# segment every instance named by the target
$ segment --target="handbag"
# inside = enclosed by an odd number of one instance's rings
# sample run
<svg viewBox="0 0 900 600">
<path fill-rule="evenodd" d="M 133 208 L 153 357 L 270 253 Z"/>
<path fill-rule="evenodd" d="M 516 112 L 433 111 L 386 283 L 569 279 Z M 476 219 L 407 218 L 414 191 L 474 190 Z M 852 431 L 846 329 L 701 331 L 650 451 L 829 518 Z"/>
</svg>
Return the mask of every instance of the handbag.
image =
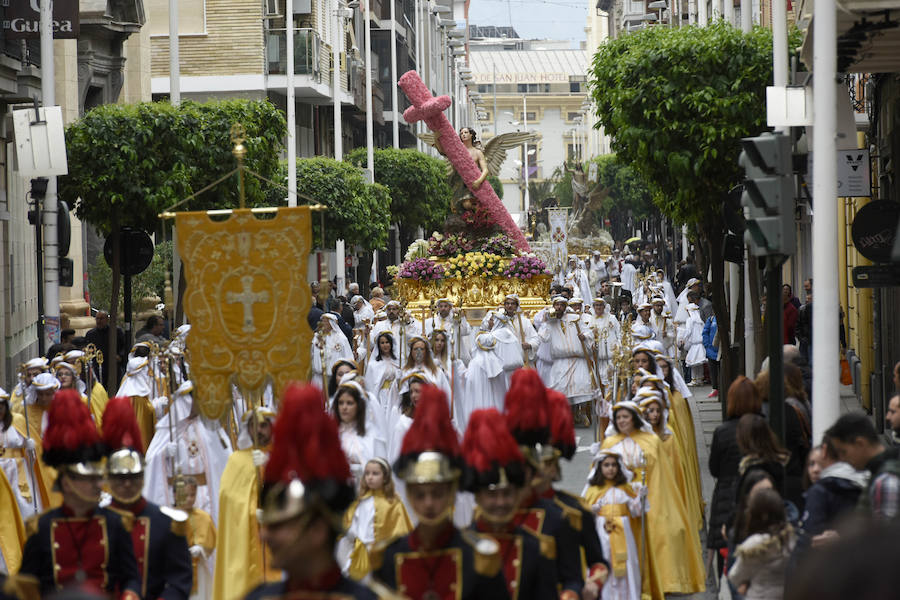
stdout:
<svg viewBox="0 0 900 600">
<path fill-rule="evenodd" d="M 851 372 L 849 362 L 844 356 L 840 360 L 840 365 L 841 369 L 840 374 L 840 383 L 843 385 L 852 385 L 853 381 Z"/>
</svg>

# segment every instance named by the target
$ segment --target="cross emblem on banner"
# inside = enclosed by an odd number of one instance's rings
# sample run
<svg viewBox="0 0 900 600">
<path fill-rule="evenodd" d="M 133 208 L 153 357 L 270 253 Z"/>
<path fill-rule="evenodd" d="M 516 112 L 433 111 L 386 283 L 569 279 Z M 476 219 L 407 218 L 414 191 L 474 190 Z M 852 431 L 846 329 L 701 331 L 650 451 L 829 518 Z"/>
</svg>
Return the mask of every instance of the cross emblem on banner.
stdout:
<svg viewBox="0 0 900 600">
<path fill-rule="evenodd" d="M 240 278 L 242 286 L 242 292 L 227 292 L 226 297 L 226 302 L 233 304 L 243 304 L 243 332 L 250 334 L 256 331 L 253 314 L 253 305 L 259 303 L 264 303 L 269 301 L 269 295 L 267 291 L 257 292 L 252 292 L 253 282 L 253 275 L 245 275 Z"/>
</svg>

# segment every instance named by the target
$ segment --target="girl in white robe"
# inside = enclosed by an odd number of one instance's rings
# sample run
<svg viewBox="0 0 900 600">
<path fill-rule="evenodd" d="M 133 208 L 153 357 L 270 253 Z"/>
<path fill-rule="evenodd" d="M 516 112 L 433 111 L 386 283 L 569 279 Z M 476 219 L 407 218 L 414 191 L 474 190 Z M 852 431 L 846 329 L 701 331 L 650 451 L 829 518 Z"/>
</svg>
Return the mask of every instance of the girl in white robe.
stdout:
<svg viewBox="0 0 900 600">
<path fill-rule="evenodd" d="M 603 588 L 601 597 L 605 600 L 641 600 L 641 576 L 637 544 L 630 525 L 630 517 L 640 517 L 648 508 L 646 498 L 646 488 L 639 483 L 629 483 L 634 475 L 623 463 L 621 456 L 607 449 L 594 455 L 597 466 L 584 496 L 596 516 L 595 526 L 602 545 L 604 557 L 610 566 L 609 576 Z"/>
<path fill-rule="evenodd" d="M 451 393 L 449 397 L 451 404 L 451 417 L 460 432 L 464 432 L 464 426 L 460 429 L 462 421 L 462 403 L 465 390 L 466 365 L 459 357 L 451 357 L 449 353 L 448 333 L 441 329 L 436 329 L 431 332 L 431 341 L 435 364 L 443 371 L 451 385 Z"/>
<path fill-rule="evenodd" d="M 333 365 L 341 360 L 354 361 L 354 356 L 348 340 L 338 326 L 336 316 L 330 313 L 322 314 L 311 348 L 311 358 L 312 376 L 311 383 L 318 386 L 324 386 L 323 372 L 326 379 L 331 370 Z"/>
<path fill-rule="evenodd" d="M 436 386 L 444 392 L 449 400 L 451 392 L 449 379 L 442 369 L 435 364 L 430 345 L 427 339 L 419 335 L 414 335 L 409 340 L 409 352 L 403 368 L 401 378 L 405 378 L 413 373 L 421 373 L 428 383 Z"/>
<path fill-rule="evenodd" d="M 399 406 L 399 384 L 400 376 L 394 344 L 393 334 L 389 331 L 379 333 L 376 339 L 377 354 L 367 363 L 364 378 L 366 390 L 376 399 L 377 405 L 371 405 L 371 410 L 380 410 L 388 427 L 392 427 L 392 411 Z"/>
<path fill-rule="evenodd" d="M 358 485 L 366 463 L 377 456 L 383 456 L 387 453 L 385 446 L 372 422 L 366 419 L 367 404 L 365 391 L 356 380 L 343 380 L 339 386 L 332 403 L 331 412 L 338 424 L 342 448 L 350 464 L 351 471 Z"/>
</svg>

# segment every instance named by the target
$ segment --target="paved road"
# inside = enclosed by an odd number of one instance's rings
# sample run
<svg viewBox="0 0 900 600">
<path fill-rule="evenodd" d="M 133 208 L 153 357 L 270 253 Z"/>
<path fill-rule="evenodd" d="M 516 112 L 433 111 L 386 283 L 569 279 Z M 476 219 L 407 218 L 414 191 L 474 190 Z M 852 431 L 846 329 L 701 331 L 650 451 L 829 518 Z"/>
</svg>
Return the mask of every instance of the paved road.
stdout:
<svg viewBox="0 0 900 600">
<path fill-rule="evenodd" d="M 708 506 L 712 495 L 714 480 L 709 474 L 707 466 L 710 446 L 714 430 L 721 422 L 721 408 L 717 398 L 706 399 L 712 388 L 708 387 L 691 388 L 694 395 L 689 402 L 694 419 L 703 495 L 704 500 Z M 559 486 L 572 493 L 581 495 L 591 466 L 590 446 L 593 441 L 593 431 L 587 428 L 577 428 L 578 450 L 570 463 L 563 462 L 563 480 Z M 699 600 L 714 600 L 717 594 L 715 584 L 707 580 L 707 592 L 693 595 L 671 595 L 672 598 L 687 598 Z M 701 543 L 705 548 L 705 540 L 702 535 Z"/>
</svg>

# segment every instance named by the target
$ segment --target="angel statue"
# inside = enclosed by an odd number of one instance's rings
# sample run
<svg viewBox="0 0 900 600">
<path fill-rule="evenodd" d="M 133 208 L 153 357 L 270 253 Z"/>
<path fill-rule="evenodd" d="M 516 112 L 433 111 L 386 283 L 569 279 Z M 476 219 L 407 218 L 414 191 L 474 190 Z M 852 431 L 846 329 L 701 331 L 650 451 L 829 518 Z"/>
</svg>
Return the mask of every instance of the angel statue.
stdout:
<svg viewBox="0 0 900 600">
<path fill-rule="evenodd" d="M 484 144 L 478 139 L 475 129 L 468 127 L 462 127 L 459 133 L 459 137 L 482 174 L 473 183 L 473 188 L 477 190 L 482 185 L 489 175 L 498 176 L 503 163 L 506 159 L 508 150 L 537 140 L 537 136 L 531 133 L 523 132 L 514 132 L 501 134 L 493 137 Z M 453 194 L 454 206 L 461 205 L 463 209 L 468 210 L 473 209 L 476 201 L 469 193 L 462 179 L 456 172 L 452 164 L 447 162 L 447 172 Z M 437 136 L 433 132 L 419 133 L 420 139 L 433 146 L 444 156 L 444 151 Z"/>
<path fill-rule="evenodd" d="M 588 234 L 593 227 L 593 221 L 590 217 L 592 212 L 600 209 L 603 200 L 611 191 L 598 181 L 592 189 L 580 162 L 576 163 L 574 168 L 565 167 L 566 171 L 572 174 L 573 205 L 572 215 L 570 221 L 573 225 L 573 229 L 583 235 Z"/>
</svg>

